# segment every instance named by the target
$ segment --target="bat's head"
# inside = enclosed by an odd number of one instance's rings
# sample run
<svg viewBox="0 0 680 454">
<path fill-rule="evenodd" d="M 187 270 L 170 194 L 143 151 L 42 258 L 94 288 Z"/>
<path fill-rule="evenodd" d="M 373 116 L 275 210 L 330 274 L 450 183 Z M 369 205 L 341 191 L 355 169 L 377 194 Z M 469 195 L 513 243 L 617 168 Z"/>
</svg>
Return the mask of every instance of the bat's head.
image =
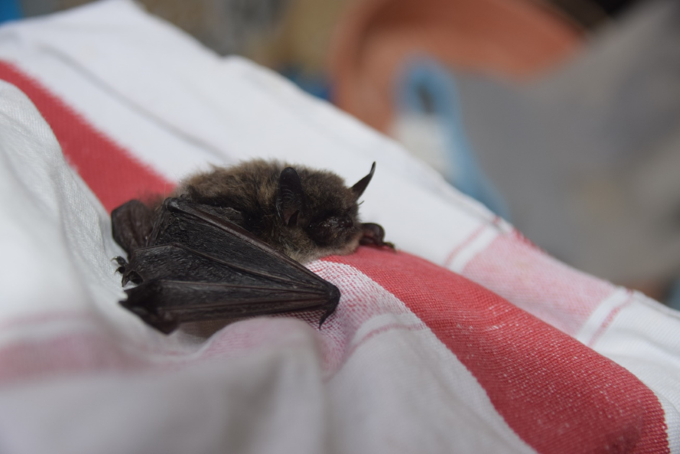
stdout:
<svg viewBox="0 0 680 454">
<path fill-rule="evenodd" d="M 375 171 L 375 163 L 373 163 L 370 173 L 350 187 L 345 186 L 343 180 L 334 173 L 303 168 L 287 167 L 280 172 L 276 197 L 276 210 L 280 225 L 278 243 L 286 254 L 303 263 L 328 255 L 352 253 L 358 246 L 363 233 L 358 214 L 358 200 L 368 185 Z"/>
</svg>

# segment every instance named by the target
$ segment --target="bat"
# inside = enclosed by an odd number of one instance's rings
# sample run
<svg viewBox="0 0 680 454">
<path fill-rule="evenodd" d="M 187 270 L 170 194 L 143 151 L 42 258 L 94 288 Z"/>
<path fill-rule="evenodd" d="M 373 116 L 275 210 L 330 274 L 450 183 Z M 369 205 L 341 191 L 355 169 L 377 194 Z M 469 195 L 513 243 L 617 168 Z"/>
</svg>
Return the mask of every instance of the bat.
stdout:
<svg viewBox="0 0 680 454">
<path fill-rule="evenodd" d="M 132 199 L 111 212 L 113 239 L 126 251 L 128 258 L 116 257 L 124 287 L 129 281 L 137 286 L 125 290 L 128 298 L 119 303 L 161 332 L 168 334 L 184 322 L 247 317 L 324 308 L 319 327 L 336 310 L 340 296 L 338 288 L 306 269 L 303 264 L 327 255 L 353 253 L 360 244 L 394 248 L 392 244 L 384 241 L 384 230 L 379 224 L 359 222 L 358 200 L 372 179 L 375 169 L 374 162 L 369 174 L 348 189 L 340 177 L 333 173 L 299 166 L 295 168 L 276 161 L 253 160 L 230 168 L 214 167 L 212 171 L 196 174 L 184 180 L 171 195 L 160 203 L 147 204 Z"/>
</svg>

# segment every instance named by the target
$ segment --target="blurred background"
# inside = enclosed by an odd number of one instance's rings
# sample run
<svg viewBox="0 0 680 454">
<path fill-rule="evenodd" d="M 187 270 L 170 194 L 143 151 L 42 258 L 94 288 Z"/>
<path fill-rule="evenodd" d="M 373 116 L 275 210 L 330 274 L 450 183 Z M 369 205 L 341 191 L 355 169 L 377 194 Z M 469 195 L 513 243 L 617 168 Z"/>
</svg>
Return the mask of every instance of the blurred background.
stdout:
<svg viewBox="0 0 680 454">
<path fill-rule="evenodd" d="M 327 100 L 368 125 L 394 138 L 438 171 L 453 185 L 517 226 L 530 240 L 561 260 L 587 272 L 639 290 L 680 309 L 680 207 L 680 2 L 669 0 L 139 0 L 148 11 L 176 25 L 219 54 L 240 54 L 280 73 L 314 96 Z M 1 0 L 0 19 L 5 21 L 48 14 L 89 3 L 83 0 Z"/>
</svg>

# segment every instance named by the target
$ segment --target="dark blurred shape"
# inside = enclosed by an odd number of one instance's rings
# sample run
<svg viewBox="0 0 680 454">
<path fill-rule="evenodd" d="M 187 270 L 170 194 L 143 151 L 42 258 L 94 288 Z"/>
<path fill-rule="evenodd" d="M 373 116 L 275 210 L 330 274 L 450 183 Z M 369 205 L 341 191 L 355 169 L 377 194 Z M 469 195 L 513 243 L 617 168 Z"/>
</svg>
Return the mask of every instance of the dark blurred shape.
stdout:
<svg viewBox="0 0 680 454">
<path fill-rule="evenodd" d="M 593 30 L 619 15 L 635 4 L 645 0 L 546 0 L 560 11 L 580 25 L 585 28 Z"/>
<path fill-rule="evenodd" d="M 635 4 L 640 2 L 643 0 L 593 0 L 593 2 L 597 4 L 608 14 L 612 15 L 616 15 L 623 12 Z"/>
<path fill-rule="evenodd" d="M 605 9 L 600 6 L 595 0 L 548 0 L 555 8 L 565 14 L 567 17 L 586 29 L 592 30 L 607 22 L 610 18 Z"/>
<path fill-rule="evenodd" d="M 405 60 L 416 54 L 427 54 L 447 66 L 519 81 L 527 81 L 556 66 L 580 47 L 583 32 L 572 22 L 567 20 L 544 3 L 516 0 L 365 0 L 352 3 L 340 23 L 331 50 L 330 73 L 337 105 L 377 129 L 384 131 L 389 127 L 394 111 L 395 76 L 400 73 Z"/>
</svg>

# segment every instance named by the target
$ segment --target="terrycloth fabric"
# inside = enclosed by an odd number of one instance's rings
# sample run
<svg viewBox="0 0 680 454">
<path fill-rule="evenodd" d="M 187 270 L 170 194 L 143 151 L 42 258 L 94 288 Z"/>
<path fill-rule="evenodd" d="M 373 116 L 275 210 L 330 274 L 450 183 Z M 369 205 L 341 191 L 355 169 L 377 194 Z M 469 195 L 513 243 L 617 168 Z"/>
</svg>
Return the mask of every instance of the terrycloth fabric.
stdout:
<svg viewBox="0 0 680 454">
<path fill-rule="evenodd" d="M 676 313 L 642 296 L 566 267 L 528 243 L 506 223 L 454 191 L 395 144 L 325 104 L 308 97 L 278 77 L 240 58 L 219 58 L 126 0 L 100 3 L 52 17 L 9 25 L 0 29 L 0 80 L 0 122 L 0 453 L 246 453 L 635 452 L 680 452 L 680 319 Z M 318 330 L 318 313 L 246 320 L 222 327 L 189 326 L 165 337 L 116 304 L 124 297 L 112 258 L 122 253 L 112 240 L 107 212 L 130 198 L 166 192 L 183 176 L 210 163 L 229 164 L 252 157 L 271 157 L 334 170 L 353 184 L 377 161 L 377 171 L 361 206 L 363 218 L 383 225 L 400 252 L 361 248 L 356 254 L 313 262 L 309 268 L 341 288 L 339 310 Z"/>
</svg>

